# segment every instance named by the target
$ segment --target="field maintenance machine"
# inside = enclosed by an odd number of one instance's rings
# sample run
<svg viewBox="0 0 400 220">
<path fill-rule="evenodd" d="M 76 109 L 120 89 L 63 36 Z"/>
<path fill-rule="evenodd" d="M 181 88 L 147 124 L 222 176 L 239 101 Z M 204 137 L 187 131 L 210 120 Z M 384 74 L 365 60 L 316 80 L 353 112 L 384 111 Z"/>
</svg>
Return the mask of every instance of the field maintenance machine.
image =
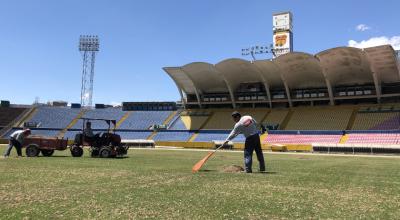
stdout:
<svg viewBox="0 0 400 220">
<path fill-rule="evenodd" d="M 116 124 L 116 120 L 105 119 L 89 118 L 80 118 L 83 122 L 82 129 L 80 133 L 76 134 L 73 145 L 70 148 L 72 156 L 79 157 L 83 155 L 83 147 L 86 146 L 90 147 L 90 153 L 91 157 L 98 157 L 103 158 L 118 157 L 123 156 L 127 154 L 128 146 L 123 146 L 121 143 L 121 136 L 115 133 Z M 103 121 L 108 124 L 108 128 L 106 132 L 102 132 L 98 133 L 91 137 L 86 136 L 85 133 L 87 123 L 92 121 Z"/>
</svg>

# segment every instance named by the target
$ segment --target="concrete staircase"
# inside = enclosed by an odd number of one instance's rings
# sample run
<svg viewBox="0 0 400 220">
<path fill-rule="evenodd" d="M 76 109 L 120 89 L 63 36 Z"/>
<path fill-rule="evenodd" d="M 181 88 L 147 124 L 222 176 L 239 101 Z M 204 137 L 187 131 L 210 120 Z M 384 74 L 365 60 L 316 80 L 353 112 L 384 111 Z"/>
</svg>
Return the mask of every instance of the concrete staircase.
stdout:
<svg viewBox="0 0 400 220">
<path fill-rule="evenodd" d="M 25 121 L 29 121 L 37 111 L 37 107 L 33 107 L 28 109 L 27 109 L 19 116 L 11 122 L 5 127 L 0 130 L 0 137 L 4 136 L 6 134 L 14 127 L 23 127 Z"/>
<path fill-rule="evenodd" d="M 349 120 L 349 121 L 346 127 L 346 130 L 351 130 L 354 124 L 359 108 L 354 108 Z"/>
<path fill-rule="evenodd" d="M 87 110 L 85 109 L 81 109 L 80 113 L 67 125 L 67 127 L 60 131 L 58 135 L 56 136 L 60 138 L 64 137 L 65 133 L 76 124 L 79 119 L 80 118 L 85 114 Z"/>
<path fill-rule="evenodd" d="M 116 123 L 116 129 L 129 117 L 132 113 L 132 111 L 127 111 L 129 112 L 126 112 L 122 118 Z"/>
<path fill-rule="evenodd" d="M 168 125 L 174 117 L 178 112 L 179 111 L 174 111 L 164 120 L 163 125 Z M 153 131 L 147 138 L 147 140 L 152 140 L 157 133 L 157 131 Z"/>
<path fill-rule="evenodd" d="M 200 127 L 199 130 L 203 129 L 211 119 L 214 113 L 215 112 L 211 112 L 211 113 L 208 117 Z M 199 134 L 198 131 L 196 132 L 189 138 L 188 142 L 192 142 L 196 139 Z"/>
<path fill-rule="evenodd" d="M 285 118 L 282 122 L 282 124 L 281 124 L 279 129 L 281 130 L 285 130 L 285 129 L 287 125 L 291 119 L 292 116 L 294 112 L 292 109 L 289 109 L 289 110 Z"/>
</svg>

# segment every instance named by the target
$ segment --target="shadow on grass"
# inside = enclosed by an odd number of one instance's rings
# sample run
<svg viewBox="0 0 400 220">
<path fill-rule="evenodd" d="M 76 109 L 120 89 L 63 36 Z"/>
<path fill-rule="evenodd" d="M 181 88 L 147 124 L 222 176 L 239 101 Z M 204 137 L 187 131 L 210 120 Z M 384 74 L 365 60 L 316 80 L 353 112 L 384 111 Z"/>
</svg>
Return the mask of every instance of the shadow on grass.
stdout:
<svg viewBox="0 0 400 220">
<path fill-rule="evenodd" d="M 222 173 L 239 174 L 248 174 L 244 172 L 227 172 L 215 170 L 205 169 L 203 170 L 199 170 L 198 173 L 213 173 L 217 172 Z M 279 173 L 275 171 L 266 171 L 264 172 L 254 172 L 249 174 L 262 175 L 273 175 Z"/>
<path fill-rule="evenodd" d="M 216 172 L 216 170 L 204 169 L 202 170 L 197 171 L 199 172 Z"/>
<path fill-rule="evenodd" d="M 275 171 L 266 171 L 262 172 L 256 172 L 253 174 L 262 174 L 266 175 L 277 174 L 277 172 Z"/>
<path fill-rule="evenodd" d="M 91 158 L 90 156 L 86 158 L 90 158 L 100 160 L 118 160 L 127 159 L 130 157 L 112 157 L 106 158 L 96 157 L 92 157 Z"/>
</svg>

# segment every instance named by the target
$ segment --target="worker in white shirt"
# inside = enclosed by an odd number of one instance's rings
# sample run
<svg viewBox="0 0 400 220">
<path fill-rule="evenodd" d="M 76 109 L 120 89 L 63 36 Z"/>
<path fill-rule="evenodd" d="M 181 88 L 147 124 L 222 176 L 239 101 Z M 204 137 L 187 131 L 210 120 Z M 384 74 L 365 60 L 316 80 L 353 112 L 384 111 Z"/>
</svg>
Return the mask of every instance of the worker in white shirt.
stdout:
<svg viewBox="0 0 400 220">
<path fill-rule="evenodd" d="M 252 159 L 253 151 L 255 151 L 259 162 L 259 168 L 260 172 L 265 172 L 265 164 L 260 141 L 259 132 L 256 121 L 250 116 L 246 115 L 247 116 L 243 116 L 238 112 L 236 111 L 232 113 L 232 118 L 236 123 L 233 129 L 223 144 L 225 145 L 239 134 L 243 134 L 246 138 L 245 143 L 244 153 L 245 173 L 252 173 Z M 265 130 L 261 124 L 261 127 Z"/>
<path fill-rule="evenodd" d="M 21 157 L 22 155 L 22 150 L 24 139 L 31 134 L 31 130 L 29 129 L 26 129 L 22 130 L 18 130 L 12 133 L 9 138 L 9 145 L 4 154 L 4 157 L 9 157 L 11 151 L 13 147 L 15 147 L 17 151 L 18 156 Z"/>
</svg>

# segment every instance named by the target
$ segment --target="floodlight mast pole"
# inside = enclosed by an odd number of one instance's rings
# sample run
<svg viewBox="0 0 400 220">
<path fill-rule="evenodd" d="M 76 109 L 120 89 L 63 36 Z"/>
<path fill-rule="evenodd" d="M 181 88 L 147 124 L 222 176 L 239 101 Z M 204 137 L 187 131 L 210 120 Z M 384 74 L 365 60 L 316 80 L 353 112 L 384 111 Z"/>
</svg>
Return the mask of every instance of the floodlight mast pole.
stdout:
<svg viewBox="0 0 400 220">
<path fill-rule="evenodd" d="M 99 39 L 97 35 L 81 35 L 79 42 L 79 51 L 81 52 L 83 61 L 82 70 L 82 75 L 81 98 L 81 105 L 84 107 L 92 107 L 93 89 L 94 70 L 96 54 L 99 50 Z"/>
<path fill-rule="evenodd" d="M 247 48 L 242 49 L 242 56 L 247 56 L 251 55 L 253 59 L 252 62 L 256 61 L 255 53 L 256 54 L 262 54 L 273 53 L 271 54 L 275 55 L 272 45 L 268 46 L 254 46 Z"/>
</svg>

